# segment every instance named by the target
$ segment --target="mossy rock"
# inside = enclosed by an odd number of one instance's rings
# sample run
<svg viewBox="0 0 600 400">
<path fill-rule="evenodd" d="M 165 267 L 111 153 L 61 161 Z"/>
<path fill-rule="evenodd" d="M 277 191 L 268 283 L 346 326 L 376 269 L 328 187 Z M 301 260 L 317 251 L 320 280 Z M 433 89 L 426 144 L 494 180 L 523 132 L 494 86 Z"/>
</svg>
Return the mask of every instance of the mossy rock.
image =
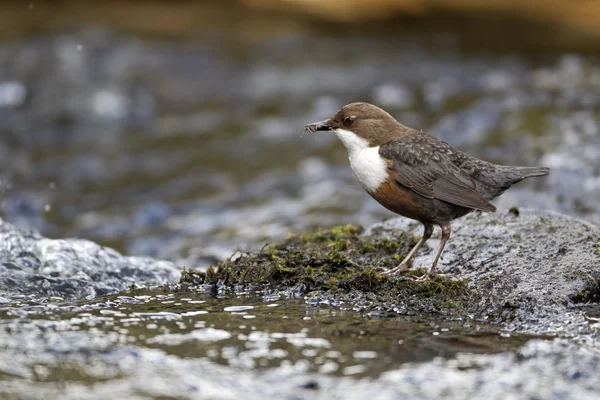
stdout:
<svg viewBox="0 0 600 400">
<path fill-rule="evenodd" d="M 378 267 L 389 268 L 398 265 L 418 239 L 410 233 L 402 232 L 391 238 L 373 238 L 362 235 L 363 227 L 348 225 L 291 236 L 286 239 L 253 252 L 247 253 L 236 259 L 219 263 L 205 271 L 187 270 L 182 273 L 180 283 L 190 285 L 208 285 L 245 286 L 258 284 L 266 288 L 284 289 L 303 284 L 307 291 L 325 291 L 338 294 L 348 294 L 356 292 L 376 294 L 378 298 L 385 299 L 390 307 L 402 302 L 404 310 L 407 303 L 426 305 L 428 310 L 453 309 L 462 310 L 472 296 L 468 292 L 466 282 L 439 277 L 424 283 L 410 281 L 409 277 L 421 275 L 426 271 L 422 269 L 411 271 L 404 277 L 390 278 L 377 272 Z"/>
</svg>

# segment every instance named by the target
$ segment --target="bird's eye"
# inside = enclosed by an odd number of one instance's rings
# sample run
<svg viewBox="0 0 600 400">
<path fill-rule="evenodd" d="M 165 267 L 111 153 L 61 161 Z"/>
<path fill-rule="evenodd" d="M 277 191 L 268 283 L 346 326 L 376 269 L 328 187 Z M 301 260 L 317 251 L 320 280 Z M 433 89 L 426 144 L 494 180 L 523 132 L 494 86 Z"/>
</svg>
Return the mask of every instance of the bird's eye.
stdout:
<svg viewBox="0 0 600 400">
<path fill-rule="evenodd" d="M 350 117 L 345 117 L 343 121 L 344 123 L 344 125 L 348 126 L 352 125 L 356 118 L 355 116 L 348 116 Z"/>
</svg>

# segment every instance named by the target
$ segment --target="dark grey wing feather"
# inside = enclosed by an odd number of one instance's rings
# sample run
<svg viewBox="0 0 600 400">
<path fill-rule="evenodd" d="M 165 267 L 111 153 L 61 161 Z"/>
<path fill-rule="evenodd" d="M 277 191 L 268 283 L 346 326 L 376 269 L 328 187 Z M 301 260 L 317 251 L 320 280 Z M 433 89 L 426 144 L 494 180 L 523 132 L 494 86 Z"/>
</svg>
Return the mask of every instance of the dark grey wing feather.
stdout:
<svg viewBox="0 0 600 400">
<path fill-rule="evenodd" d="M 382 157 L 390 161 L 398 183 L 427 198 L 440 200 L 460 206 L 485 211 L 496 211 L 495 207 L 482 197 L 478 191 L 476 181 L 464 171 L 452 162 L 453 148 L 446 143 L 424 134 L 420 133 L 414 138 L 407 138 L 402 140 L 392 141 L 380 146 L 379 153 Z"/>
</svg>

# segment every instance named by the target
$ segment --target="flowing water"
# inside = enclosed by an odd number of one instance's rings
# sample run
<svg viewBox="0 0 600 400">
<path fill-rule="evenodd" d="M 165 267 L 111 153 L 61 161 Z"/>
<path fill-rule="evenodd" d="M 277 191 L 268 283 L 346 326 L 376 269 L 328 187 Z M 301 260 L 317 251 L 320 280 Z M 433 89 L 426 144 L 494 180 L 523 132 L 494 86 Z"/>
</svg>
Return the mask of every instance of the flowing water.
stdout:
<svg viewBox="0 0 600 400">
<path fill-rule="evenodd" d="M 376 378 L 383 372 L 396 369 L 406 363 L 429 361 L 436 357 L 453 357 L 460 352 L 479 353 L 494 353 L 516 349 L 531 338 L 524 335 L 516 335 L 468 318 L 445 322 L 436 321 L 435 316 L 393 317 L 370 316 L 346 304 L 308 306 L 304 300 L 291 298 L 279 293 L 260 294 L 250 293 L 216 297 L 195 292 L 139 291 L 78 302 L 64 302 L 61 298 L 40 299 L 25 297 L 0 306 L 0 381 L 11 382 L 12 390 L 18 391 L 32 385 L 37 390 L 58 390 L 69 385 L 88 385 L 112 381 L 116 387 L 121 379 L 133 379 L 134 372 L 130 367 L 132 354 L 149 352 L 157 357 L 208 362 L 229 367 L 232 378 L 245 371 L 293 371 L 309 376 L 313 373 L 358 378 Z M 202 390 L 221 390 L 220 382 L 207 383 L 203 382 Z M 5 388 L 0 393 L 6 395 L 11 392 Z M 148 395 L 157 396 L 150 387 Z"/>
</svg>

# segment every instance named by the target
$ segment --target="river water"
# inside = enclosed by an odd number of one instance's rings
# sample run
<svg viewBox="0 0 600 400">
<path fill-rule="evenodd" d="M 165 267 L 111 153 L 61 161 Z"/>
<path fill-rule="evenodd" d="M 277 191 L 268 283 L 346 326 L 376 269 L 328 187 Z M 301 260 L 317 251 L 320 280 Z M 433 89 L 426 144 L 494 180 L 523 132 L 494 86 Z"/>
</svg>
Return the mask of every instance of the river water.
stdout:
<svg viewBox="0 0 600 400">
<path fill-rule="evenodd" d="M 9 385 L 0 391 L 4 395 L 22 393 L 33 384 L 34 392 L 54 396 L 60 393 L 77 398 L 77 387 L 111 382 L 117 391 L 121 380 L 128 382 L 124 396 L 141 395 L 144 390 L 134 386 L 136 362 L 130 358 L 153 357 L 163 364 L 168 357 L 230 367 L 231 379 L 243 372 L 268 371 L 272 373 L 306 375 L 306 385 L 311 385 L 310 374 L 322 374 L 341 377 L 376 378 L 383 372 L 395 369 L 407 363 L 428 361 L 436 357 L 453 357 L 460 352 L 479 353 L 493 353 L 514 350 L 531 338 L 501 331 L 480 321 L 464 318 L 444 322 L 436 321 L 435 316 L 394 317 L 386 318 L 366 315 L 348 304 L 308 306 L 303 299 L 294 299 L 278 293 L 263 295 L 251 293 L 217 297 L 195 293 L 168 293 L 164 289 L 123 294 L 78 302 L 65 302 L 58 299 L 20 298 L 0 307 L 0 341 L 2 350 L 0 379 Z M 224 390 L 223 382 L 200 382 L 201 393 L 213 390 Z M 173 397 L 189 395 L 189 391 L 180 391 L 172 383 L 160 383 L 170 391 Z M 194 379 L 194 372 L 185 370 L 182 365 L 178 380 Z M 153 375 L 161 372 L 155 367 L 147 371 L 146 380 L 163 379 Z M 151 398 L 161 391 L 150 383 L 145 392 Z M 71 386 L 72 393 L 64 389 Z M 290 392 L 300 389 L 291 387 Z"/>
</svg>

